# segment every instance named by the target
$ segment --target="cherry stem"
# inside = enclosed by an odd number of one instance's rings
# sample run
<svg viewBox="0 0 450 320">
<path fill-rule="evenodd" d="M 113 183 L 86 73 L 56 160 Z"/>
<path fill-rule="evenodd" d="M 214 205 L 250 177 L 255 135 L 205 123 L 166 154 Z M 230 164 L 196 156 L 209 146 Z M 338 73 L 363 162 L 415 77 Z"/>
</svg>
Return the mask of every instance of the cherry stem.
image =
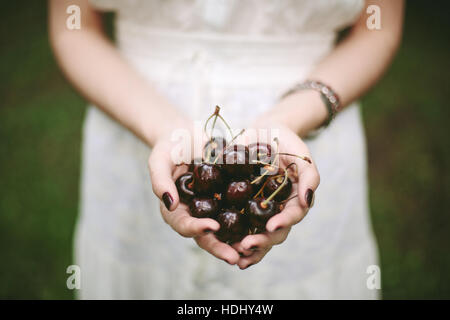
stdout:
<svg viewBox="0 0 450 320">
<path fill-rule="evenodd" d="M 266 206 L 268 202 L 272 200 L 281 190 L 287 183 L 287 179 L 289 179 L 288 175 L 288 171 L 286 169 L 282 169 L 285 171 L 284 178 L 284 179 L 281 185 L 266 199 L 261 203 L 261 206 Z M 271 179 L 274 178 L 276 177 L 271 177 Z M 268 179 L 266 182 L 269 181 Z"/>
<path fill-rule="evenodd" d="M 213 133 L 214 129 L 217 121 L 218 115 L 215 115 L 212 126 L 211 125 L 210 135 L 212 141 Z"/>
<path fill-rule="evenodd" d="M 207 137 L 208 137 L 208 141 L 212 142 L 213 138 L 213 133 L 218 116 L 219 116 L 220 108 L 219 106 L 216 106 L 214 113 L 206 120 L 204 127 L 204 132 Z M 209 121 L 214 117 L 213 123 L 211 127 L 210 133 L 208 136 L 207 127 Z M 209 163 L 210 161 L 212 151 L 210 147 L 209 149 L 206 158 L 206 162 Z"/>
<path fill-rule="evenodd" d="M 224 118 L 220 115 L 220 107 L 216 105 L 214 113 L 209 117 L 205 123 L 204 127 L 204 131 L 206 135 L 209 139 L 210 140 L 212 139 L 213 131 L 214 130 L 217 119 L 218 118 L 220 118 L 222 122 L 223 122 L 230 134 L 231 138 L 235 137 L 234 136 L 231 128 Z M 215 117 L 211 128 L 210 134 L 208 137 L 207 130 L 207 125 L 209 122 L 213 117 Z"/>
<path fill-rule="evenodd" d="M 296 169 L 296 171 L 298 171 L 298 167 L 297 163 L 293 162 L 291 163 L 285 168 L 288 169 L 292 166 L 295 165 Z"/>
<path fill-rule="evenodd" d="M 211 140 L 212 138 L 213 127 L 214 128 L 213 126 L 211 130 L 211 135 L 208 135 L 207 128 L 207 126 L 210 120 L 211 120 L 214 116 L 216 120 L 219 115 L 220 109 L 219 105 L 218 107 L 217 105 L 216 108 L 214 112 L 211 116 L 209 116 L 205 123 L 204 128 L 205 135 L 208 137 L 208 140 Z M 215 121 L 213 125 L 214 127 L 215 123 Z"/>
<path fill-rule="evenodd" d="M 222 116 L 218 113 L 217 114 L 217 115 L 222 121 L 228 130 L 232 138 L 234 139 L 233 132 L 231 128 Z M 221 109 L 217 106 L 216 108 L 219 108 L 219 110 Z"/>
<path fill-rule="evenodd" d="M 284 204 L 293 199 L 299 196 L 298 195 L 298 194 L 295 195 L 281 202 L 281 204 Z"/>
<path fill-rule="evenodd" d="M 285 168 L 288 169 L 292 166 L 295 166 L 295 170 L 294 175 L 297 180 L 298 178 L 298 167 L 297 163 L 294 162 L 290 164 Z"/>
<path fill-rule="evenodd" d="M 262 174 L 256 178 L 252 181 L 251 180 L 251 184 L 253 184 L 257 182 L 269 173 L 269 171 L 267 168 L 266 171 Z M 268 167 L 273 168 L 277 168 L 279 167 L 269 164 L 264 164 L 266 168 L 268 165 Z M 261 161 L 257 161 L 260 162 L 261 164 Z"/>
<path fill-rule="evenodd" d="M 266 185 L 269 181 L 269 179 L 273 179 L 278 178 L 283 176 L 285 175 L 281 174 L 279 175 L 278 175 L 271 177 L 266 181 L 265 182 L 260 189 L 255 195 L 253 198 L 254 199 L 261 193 Z M 259 176 L 258 178 L 260 178 Z"/>
<path fill-rule="evenodd" d="M 235 139 L 241 135 L 245 132 L 245 129 L 242 129 L 237 135 L 233 137 L 231 141 L 223 148 L 214 161 L 213 164 L 216 164 L 218 159 L 222 156 L 225 151 L 231 146 Z"/>
<path fill-rule="evenodd" d="M 283 155 L 296 157 L 305 161 L 311 164 L 312 162 L 310 158 L 305 156 L 299 156 L 294 154 L 286 153 L 277 153 L 277 155 Z"/>
<path fill-rule="evenodd" d="M 266 180 L 258 192 L 254 195 L 253 199 L 256 199 L 261 193 L 268 182 L 270 180 Z"/>
</svg>

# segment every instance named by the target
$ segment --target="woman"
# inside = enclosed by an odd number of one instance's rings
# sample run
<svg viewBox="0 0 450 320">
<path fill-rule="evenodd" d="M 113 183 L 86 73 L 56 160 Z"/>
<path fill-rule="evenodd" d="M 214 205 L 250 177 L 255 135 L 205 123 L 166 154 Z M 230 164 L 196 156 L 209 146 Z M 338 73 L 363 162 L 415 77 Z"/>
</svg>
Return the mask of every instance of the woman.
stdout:
<svg viewBox="0 0 450 320">
<path fill-rule="evenodd" d="M 94 106 L 88 108 L 84 131 L 81 207 L 76 236 L 76 263 L 82 268 L 80 298 L 260 298 L 264 299 L 339 298 L 376 298 L 379 292 L 366 286 L 368 266 L 377 264 L 377 252 L 368 214 L 365 143 L 357 99 L 377 81 L 389 64 L 400 42 L 403 10 L 403 1 L 366 1 L 360 0 L 324 1 L 195 1 L 119 0 L 73 1 L 49 0 L 50 40 L 60 65 L 71 82 Z M 221 106 L 225 118 L 236 127 L 275 128 L 280 132 L 281 148 L 292 153 L 311 156 L 314 164 L 309 165 L 299 160 L 300 176 L 297 188 L 298 196 L 288 208 L 268 222 L 266 234 L 249 236 L 231 247 L 217 240 L 209 231 L 216 231 L 219 226 L 214 220 L 192 218 L 181 204 L 172 177 L 175 167 L 169 155 L 173 145 L 169 135 L 173 130 L 183 128 L 192 132 L 193 120 L 205 120 L 216 104 Z M 116 48 L 107 40 L 102 30 L 100 10 L 116 10 Z M 66 29 L 67 7 L 76 3 L 81 9 L 81 30 Z M 368 30 L 366 8 L 373 3 L 381 9 L 381 30 Z M 350 34 L 335 47 L 336 31 L 352 25 Z M 318 88 L 338 93 L 325 95 L 319 92 L 309 79 L 319 80 L 324 85 Z M 315 194 L 316 201 L 307 218 L 293 228 L 307 214 Z M 151 185 L 146 172 L 146 162 L 151 149 L 149 161 Z M 308 139 L 317 128 L 323 129 Z M 339 111 L 328 126 L 324 125 Z M 163 219 L 156 214 L 159 209 Z"/>
</svg>

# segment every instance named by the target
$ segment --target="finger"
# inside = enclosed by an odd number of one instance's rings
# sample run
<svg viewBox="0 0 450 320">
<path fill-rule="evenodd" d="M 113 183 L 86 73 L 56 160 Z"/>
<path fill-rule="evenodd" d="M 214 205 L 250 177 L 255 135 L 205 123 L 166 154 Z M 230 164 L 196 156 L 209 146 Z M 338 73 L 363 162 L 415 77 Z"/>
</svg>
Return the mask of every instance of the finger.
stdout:
<svg viewBox="0 0 450 320">
<path fill-rule="evenodd" d="M 246 269 L 252 265 L 253 265 L 261 261 L 264 256 L 269 252 L 271 248 L 267 248 L 269 249 L 261 250 L 256 252 L 252 255 L 248 257 L 244 257 L 239 259 L 237 263 L 238 267 L 242 270 Z"/>
<path fill-rule="evenodd" d="M 255 252 L 251 250 L 247 250 L 243 247 L 241 242 L 237 242 L 231 246 L 238 252 L 240 256 L 249 256 Z"/>
<path fill-rule="evenodd" d="M 303 208 L 299 204 L 299 198 L 294 198 L 287 203 L 285 207 L 280 213 L 275 215 L 267 221 L 266 227 L 267 231 L 272 232 L 281 228 L 286 228 L 296 224 L 300 222 L 305 216 L 308 210 Z"/>
<path fill-rule="evenodd" d="M 242 247 L 245 250 L 256 251 L 269 248 L 275 245 L 282 243 L 286 238 L 289 232 L 289 228 L 284 228 L 286 229 L 281 229 L 274 232 L 267 232 L 259 234 L 251 235 L 246 236 L 241 242 Z"/>
<path fill-rule="evenodd" d="M 168 224 L 177 232 L 184 237 L 193 237 L 203 235 L 208 232 L 214 232 L 219 230 L 220 226 L 218 222 L 212 219 L 208 218 L 203 218 L 201 219 L 192 217 L 187 210 L 187 206 L 183 205 L 180 206 L 172 212 L 170 212 L 164 207 L 166 206 L 161 205 L 161 210 L 163 218 L 167 224 Z"/>
<path fill-rule="evenodd" d="M 316 190 L 320 183 L 320 176 L 316 167 L 314 163 L 305 163 L 300 169 L 298 183 L 298 192 L 300 204 L 303 208 L 310 208 L 312 204 L 313 199 L 315 190 Z M 297 162 L 302 160 L 298 159 Z"/>
<path fill-rule="evenodd" d="M 239 260 L 239 255 L 237 251 L 227 244 L 218 240 L 213 234 L 208 234 L 200 237 L 196 237 L 195 240 L 200 247 L 211 254 L 217 258 L 221 259 L 234 266 Z"/>
<path fill-rule="evenodd" d="M 167 209 L 172 211 L 176 209 L 179 203 L 179 197 L 172 175 L 173 162 L 168 153 L 157 146 L 153 149 L 148 162 L 153 191 L 156 195 L 156 196 L 162 200 Z"/>
</svg>

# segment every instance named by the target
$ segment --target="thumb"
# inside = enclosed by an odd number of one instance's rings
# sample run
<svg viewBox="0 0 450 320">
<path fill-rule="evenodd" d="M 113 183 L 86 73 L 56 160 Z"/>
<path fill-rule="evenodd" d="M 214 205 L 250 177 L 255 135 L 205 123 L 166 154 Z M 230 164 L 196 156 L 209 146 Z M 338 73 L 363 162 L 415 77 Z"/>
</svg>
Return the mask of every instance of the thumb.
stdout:
<svg viewBox="0 0 450 320">
<path fill-rule="evenodd" d="M 174 165 L 169 152 L 160 146 L 156 145 L 151 154 L 148 163 L 153 192 L 164 204 L 169 211 L 172 211 L 176 209 L 179 203 L 179 196 L 174 182 L 172 176 Z"/>
</svg>

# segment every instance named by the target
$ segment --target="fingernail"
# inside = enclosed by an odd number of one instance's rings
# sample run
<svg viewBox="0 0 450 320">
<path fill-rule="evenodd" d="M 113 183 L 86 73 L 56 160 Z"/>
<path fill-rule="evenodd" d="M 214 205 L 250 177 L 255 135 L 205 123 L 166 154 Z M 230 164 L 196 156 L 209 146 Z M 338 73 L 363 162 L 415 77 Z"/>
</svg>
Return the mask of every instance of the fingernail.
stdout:
<svg viewBox="0 0 450 320">
<path fill-rule="evenodd" d="M 172 197 L 169 193 L 170 192 L 165 192 L 162 197 L 164 203 L 167 209 L 170 210 L 170 208 L 173 202 L 173 198 Z"/>
<path fill-rule="evenodd" d="M 252 246 L 249 250 L 253 251 L 257 251 L 258 250 L 258 246 Z"/>
<path fill-rule="evenodd" d="M 278 231 L 284 228 L 281 226 L 277 227 L 274 231 Z"/>
<path fill-rule="evenodd" d="M 308 207 L 311 207 L 314 194 L 314 192 L 310 189 L 308 189 L 306 193 L 306 200 Z"/>
<path fill-rule="evenodd" d="M 244 257 L 244 254 L 240 252 L 239 251 L 239 256 L 242 257 Z"/>
</svg>

